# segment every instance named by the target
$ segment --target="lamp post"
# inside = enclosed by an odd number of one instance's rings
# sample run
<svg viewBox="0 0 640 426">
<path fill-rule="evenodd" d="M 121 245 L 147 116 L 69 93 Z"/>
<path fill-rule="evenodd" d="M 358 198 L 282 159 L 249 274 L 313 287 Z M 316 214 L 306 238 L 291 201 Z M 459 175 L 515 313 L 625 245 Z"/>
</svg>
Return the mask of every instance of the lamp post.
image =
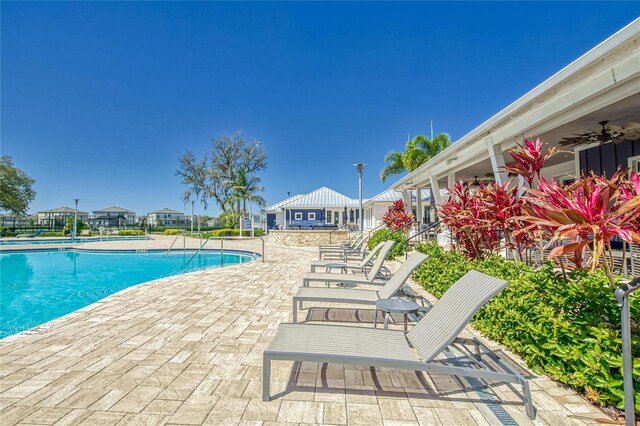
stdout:
<svg viewBox="0 0 640 426">
<path fill-rule="evenodd" d="M 249 199 L 250 217 L 250 225 L 251 229 L 250 234 L 251 237 L 254 237 L 254 223 L 252 209 L 252 202 L 253 200 L 251 195 L 249 195 Z"/>
<path fill-rule="evenodd" d="M 75 205 L 74 215 L 73 234 L 73 239 L 75 239 L 77 235 L 77 212 L 79 199 L 74 199 Z"/>
<path fill-rule="evenodd" d="M 362 190 L 362 180 L 363 170 L 366 165 L 365 163 L 355 163 L 354 166 L 356 168 L 358 176 L 358 184 L 359 206 L 359 215 L 358 220 L 359 228 L 359 232 L 362 233 L 364 229 L 363 227 L 364 223 L 363 222 L 363 213 Z"/>
<path fill-rule="evenodd" d="M 191 216 L 191 233 L 193 236 L 194 228 L 194 210 L 195 200 L 191 200 L 192 207 Z"/>
</svg>

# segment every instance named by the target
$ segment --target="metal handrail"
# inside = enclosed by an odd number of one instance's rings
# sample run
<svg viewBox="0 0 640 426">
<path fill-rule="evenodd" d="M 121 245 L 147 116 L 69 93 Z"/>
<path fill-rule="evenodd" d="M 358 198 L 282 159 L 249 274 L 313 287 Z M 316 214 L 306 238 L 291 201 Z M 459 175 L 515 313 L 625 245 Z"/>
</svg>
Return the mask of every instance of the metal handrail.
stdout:
<svg viewBox="0 0 640 426">
<path fill-rule="evenodd" d="M 629 295 L 640 288 L 640 278 L 637 278 L 632 281 L 619 287 L 615 291 L 615 296 L 621 309 L 622 352 L 623 358 L 623 377 L 625 416 L 626 426 L 635 426 L 634 398 L 634 393 L 632 371 L 632 363 L 631 333 Z"/>
<path fill-rule="evenodd" d="M 381 224 L 370 230 L 368 230 L 368 237 L 370 237 L 373 232 L 383 227 L 386 227 L 386 225 L 385 223 L 381 223 Z"/>
<path fill-rule="evenodd" d="M 415 234 L 408 238 L 407 238 L 405 242 L 408 243 L 410 239 L 411 240 L 427 232 L 440 225 L 441 223 L 440 221 L 436 221 L 429 225 L 421 231 Z"/>
<path fill-rule="evenodd" d="M 405 246 L 407 246 L 408 248 L 409 241 L 417 237 L 418 236 L 430 231 L 437 227 L 442 223 L 438 220 L 438 221 L 434 222 L 421 231 L 409 237 L 405 240 Z M 408 250 L 409 249 L 405 250 L 405 259 L 409 258 L 408 257 Z"/>
<path fill-rule="evenodd" d="M 214 240 L 220 240 L 221 244 L 221 266 L 225 265 L 224 264 L 224 240 L 250 240 L 261 239 L 261 262 L 264 263 L 265 261 L 265 253 L 264 255 L 265 242 L 263 237 L 238 237 L 221 236 L 217 237 L 208 237 L 205 241 L 200 247 L 182 267 L 185 267 L 202 251 L 204 247 L 209 241 Z"/>
<path fill-rule="evenodd" d="M 184 239 L 184 234 L 177 234 L 175 238 L 170 246 L 165 253 L 164 256 L 168 256 L 168 255 L 178 239 L 181 235 Z"/>
<path fill-rule="evenodd" d="M 182 233 L 177 234 L 174 240 L 170 246 L 165 253 L 164 256 L 167 256 L 170 252 L 177 241 L 179 237 L 183 237 L 183 251 L 187 252 L 186 251 L 186 238 L 187 234 L 184 232 L 180 232 Z M 203 232 L 195 232 L 189 235 L 191 235 L 191 236 L 195 235 L 199 235 L 199 239 L 202 239 Z"/>
</svg>

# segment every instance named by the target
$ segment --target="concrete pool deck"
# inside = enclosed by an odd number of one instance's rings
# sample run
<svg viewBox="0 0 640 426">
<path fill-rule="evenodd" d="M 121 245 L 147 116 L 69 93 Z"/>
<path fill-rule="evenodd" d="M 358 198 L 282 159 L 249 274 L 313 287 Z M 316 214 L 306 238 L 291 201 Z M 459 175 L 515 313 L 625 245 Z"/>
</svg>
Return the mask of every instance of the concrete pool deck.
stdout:
<svg viewBox="0 0 640 426">
<path fill-rule="evenodd" d="M 265 260 L 165 278 L 129 288 L 50 323 L 45 327 L 0 340 L 0 423 L 4 426 L 16 424 L 96 425 L 135 424 L 230 424 L 259 425 L 280 424 L 491 425 L 496 424 L 581 425 L 598 423 L 595 418 L 612 420 L 575 392 L 545 377 L 532 376 L 528 371 L 538 416 L 533 423 L 526 417 L 520 398 L 506 384 L 492 384 L 488 387 L 453 377 L 386 369 L 374 369 L 332 364 L 274 362 L 272 369 L 272 402 L 262 402 L 262 353 L 275 334 L 279 323 L 291 321 L 292 297 L 317 254 L 317 249 L 266 246 Z M 374 313 L 368 309 L 350 309 L 342 304 L 341 308 L 302 310 L 308 319 L 371 327 Z M 167 248 L 174 237 L 160 237 L 150 241 L 112 242 L 82 244 L 82 248 L 123 249 Z M 257 251 L 258 241 L 229 242 L 229 248 Z M 412 283 L 414 290 L 426 295 L 420 287 Z M 197 248 L 197 241 L 186 242 Z M 519 359 L 505 351 L 513 359 Z"/>
</svg>

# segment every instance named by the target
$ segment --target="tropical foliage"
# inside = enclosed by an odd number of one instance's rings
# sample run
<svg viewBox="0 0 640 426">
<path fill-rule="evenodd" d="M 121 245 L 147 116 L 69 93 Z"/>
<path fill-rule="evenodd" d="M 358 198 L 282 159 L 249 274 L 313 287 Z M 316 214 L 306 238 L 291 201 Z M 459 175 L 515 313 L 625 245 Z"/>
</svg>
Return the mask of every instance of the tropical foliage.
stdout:
<svg viewBox="0 0 640 426">
<path fill-rule="evenodd" d="M 72 216 L 67 218 L 66 222 L 63 228 L 63 232 L 65 236 L 73 231 L 73 229 L 74 217 Z M 76 230 L 78 233 L 84 229 L 88 229 L 88 225 L 85 223 L 79 218 L 77 218 L 76 225 Z"/>
<path fill-rule="evenodd" d="M 260 179 L 256 174 L 265 169 L 267 164 L 266 154 L 262 145 L 259 141 L 246 142 L 239 134 L 225 135 L 213 140 L 210 149 L 205 152 L 202 158 L 197 158 L 189 149 L 179 159 L 179 167 L 176 174 L 188 188 L 183 194 L 182 199 L 186 202 L 194 198 L 202 203 L 205 209 L 212 198 L 224 212 L 239 214 L 246 211 L 246 200 L 250 199 L 258 205 L 264 205 L 264 199 L 257 194 L 264 189 L 260 186 Z"/>
<path fill-rule="evenodd" d="M 538 271 L 520 262 L 509 261 L 499 256 L 489 256 L 484 259 L 470 260 L 460 252 L 444 250 L 435 243 L 417 246 L 417 250 L 430 255 L 413 276 L 428 291 L 438 297 L 469 270 L 474 269 L 507 280 L 511 284 L 475 315 L 472 324 L 484 335 L 503 344 L 526 360 L 529 367 L 539 373 L 543 373 L 584 393 L 587 398 L 602 405 L 623 406 L 623 388 L 621 370 L 620 310 L 612 292 L 608 287 L 608 278 L 602 270 L 591 272 L 584 269 L 569 270 L 566 281 L 548 262 Z M 632 330 L 634 360 L 633 373 L 636 396 L 636 412 L 640 410 L 640 326 L 635 321 Z M 640 297 L 632 296 L 630 302 L 632 318 L 640 318 Z"/>
<path fill-rule="evenodd" d="M 431 139 L 423 135 L 419 135 L 407 141 L 404 151 L 390 151 L 384 158 L 386 165 L 380 173 L 381 182 L 385 182 L 390 176 L 407 172 L 412 172 L 430 159 L 438 154 L 452 144 L 449 135 L 445 133 L 440 133 Z M 430 201 L 431 207 L 435 212 L 436 206 L 432 190 L 430 190 L 431 194 Z"/>
<path fill-rule="evenodd" d="M 406 142 L 405 151 L 391 151 L 385 157 L 386 165 L 381 172 L 380 177 L 383 182 L 390 176 L 406 172 L 411 172 L 423 164 L 446 148 L 451 145 L 449 134 L 441 133 L 431 139 L 423 135 L 419 135 Z"/>
<path fill-rule="evenodd" d="M 509 172 L 523 177 L 529 185 L 524 196 L 518 196 L 518 188 L 513 179 L 501 184 L 481 184 L 473 192 L 469 183 L 458 182 L 449 190 L 450 196 L 442 205 L 439 213 L 443 222 L 449 227 L 455 239 L 455 247 L 471 259 L 481 259 L 504 248 L 513 249 L 521 259 L 524 251 L 539 242 L 548 247 L 561 243 L 549 253 L 552 258 L 563 256 L 569 257 L 575 267 L 603 268 L 609 280 L 610 286 L 614 285 L 612 266 L 611 239 L 615 236 L 629 243 L 640 243 L 640 176 L 627 170 L 619 170 L 610 178 L 593 174 L 576 179 L 574 183 L 564 187 L 553 180 L 547 182 L 539 173 L 546 160 L 559 151 L 552 149 L 543 154 L 543 143 L 538 140 L 525 140 L 523 145 L 509 152 L 515 163 L 506 167 Z M 538 188 L 532 187 L 535 180 Z M 570 238 L 571 243 L 563 243 Z"/>
<path fill-rule="evenodd" d="M 0 210 L 19 216 L 25 216 L 28 210 L 29 205 L 35 197 L 36 193 L 33 187 L 36 181 L 23 171 L 15 166 L 11 157 L 3 154 L 0 158 Z"/>
<path fill-rule="evenodd" d="M 208 232 L 203 235 L 203 238 L 215 237 L 234 236 L 239 236 L 240 233 L 238 228 L 223 228 Z M 265 234 L 262 229 L 254 229 L 254 236 L 259 237 Z M 243 236 L 250 236 L 250 230 L 243 230 L 242 232 Z"/>
<path fill-rule="evenodd" d="M 390 230 L 391 229 L 382 228 L 374 232 L 368 240 L 367 244 L 368 250 L 372 249 L 381 242 L 392 240 L 396 242 L 387 255 L 387 259 L 392 259 L 398 256 L 405 254 L 407 247 L 406 238 L 403 232 Z"/>
<path fill-rule="evenodd" d="M 399 231 L 406 233 L 408 226 L 414 222 L 414 215 L 406 210 L 406 204 L 401 199 L 394 202 L 391 208 L 383 215 L 382 220 L 385 225 L 392 231 Z"/>
</svg>

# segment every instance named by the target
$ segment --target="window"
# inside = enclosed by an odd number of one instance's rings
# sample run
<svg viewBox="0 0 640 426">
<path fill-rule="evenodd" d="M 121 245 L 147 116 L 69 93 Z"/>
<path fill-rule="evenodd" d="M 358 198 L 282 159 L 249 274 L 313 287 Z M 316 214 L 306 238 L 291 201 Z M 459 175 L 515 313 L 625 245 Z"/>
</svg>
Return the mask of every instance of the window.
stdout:
<svg viewBox="0 0 640 426">
<path fill-rule="evenodd" d="M 302 220 L 302 212 L 295 212 L 294 220 Z"/>
<path fill-rule="evenodd" d="M 325 216 L 325 223 L 330 224 L 332 223 L 332 214 L 331 210 L 327 210 Z"/>
<path fill-rule="evenodd" d="M 316 216 L 315 212 L 312 212 L 308 213 L 308 220 L 316 220 Z"/>
</svg>

